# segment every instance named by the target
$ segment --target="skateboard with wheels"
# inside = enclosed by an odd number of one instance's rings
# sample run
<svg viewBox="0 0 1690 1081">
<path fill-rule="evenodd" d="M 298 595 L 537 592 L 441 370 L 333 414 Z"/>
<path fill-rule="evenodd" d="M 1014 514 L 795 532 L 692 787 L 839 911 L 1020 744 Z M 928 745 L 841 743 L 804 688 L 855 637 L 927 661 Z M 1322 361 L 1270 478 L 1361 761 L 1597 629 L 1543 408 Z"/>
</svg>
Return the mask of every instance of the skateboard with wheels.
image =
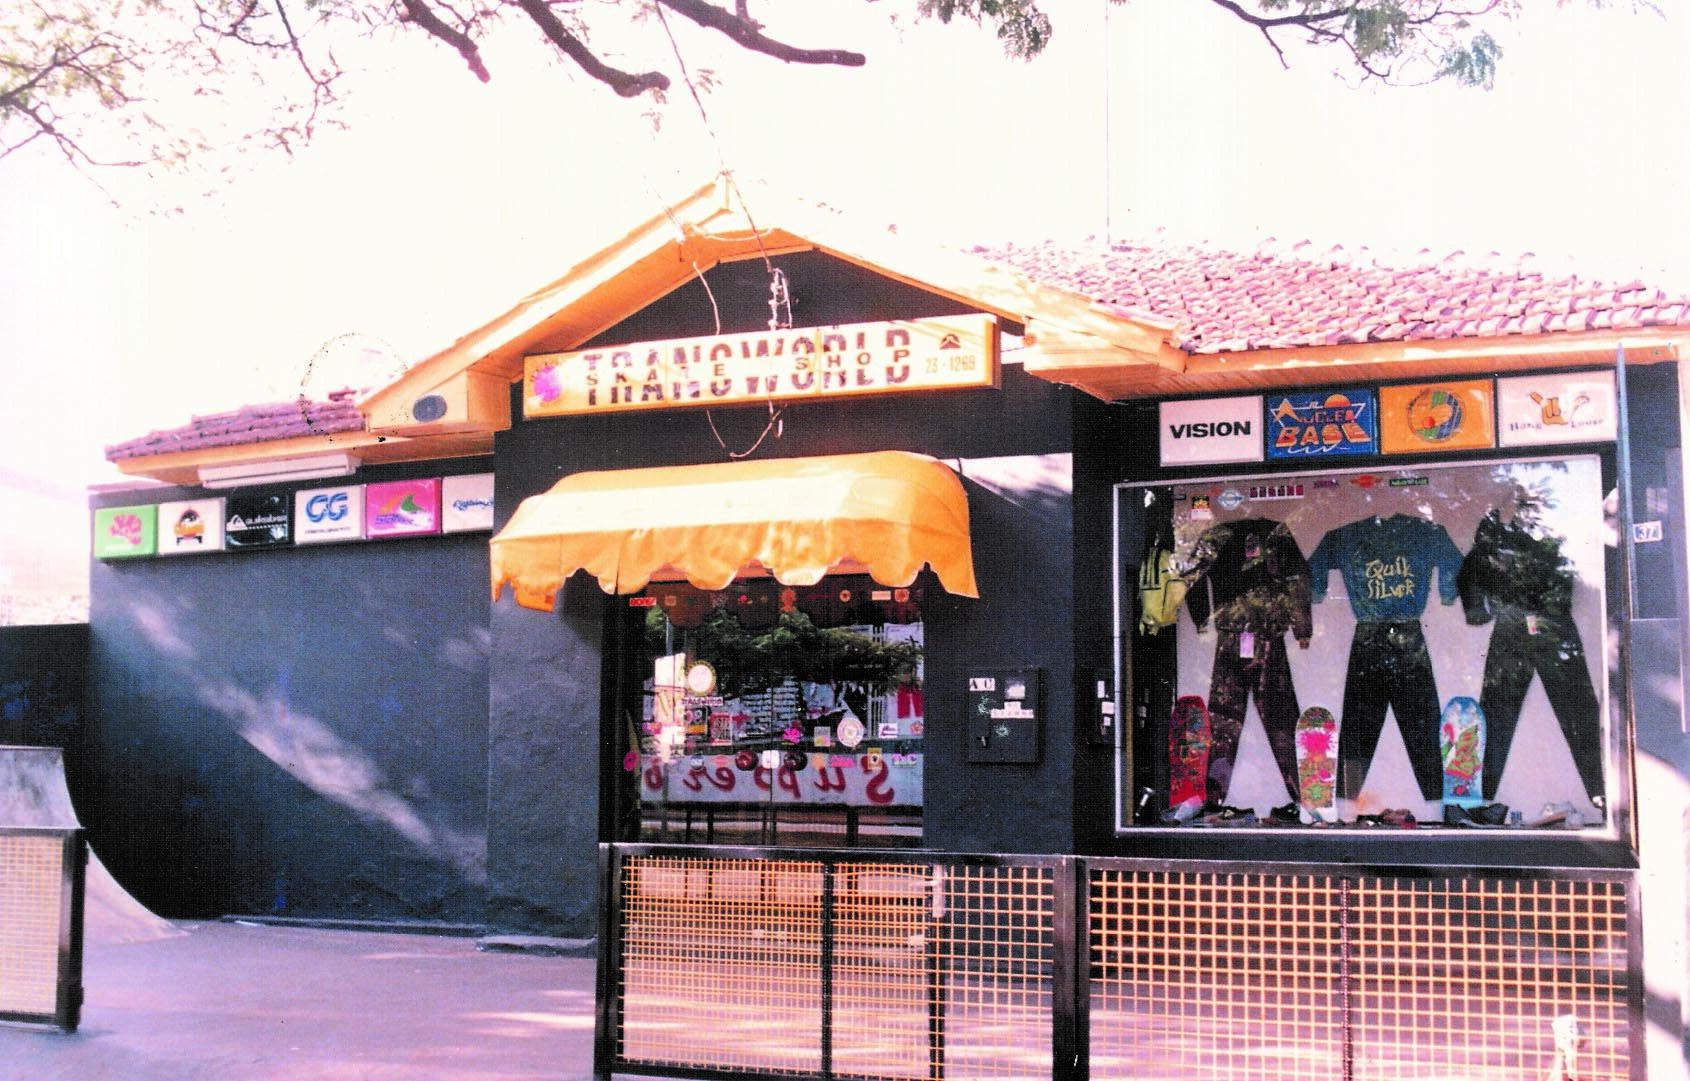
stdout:
<svg viewBox="0 0 1690 1081">
<path fill-rule="evenodd" d="M 1294 738 L 1300 790 L 1294 796 L 1313 823 L 1331 823 L 1337 820 L 1336 793 L 1337 766 L 1336 762 L 1337 722 L 1330 710 L 1317 706 L 1310 706 L 1302 711 L 1296 724 Z"/>
<path fill-rule="evenodd" d="M 1206 799 L 1206 783 L 1211 735 L 1210 716 L 1202 696 L 1180 696 L 1173 706 L 1169 729 L 1169 788 L 1168 807 L 1170 815 L 1183 807 L 1190 807 L 1192 815 L 1201 809 Z"/>
<path fill-rule="evenodd" d="M 1450 699 L 1441 716 L 1439 731 L 1440 754 L 1443 768 L 1443 802 L 1448 805 L 1470 808 L 1481 806 L 1484 802 L 1482 791 L 1482 770 L 1485 747 L 1485 716 L 1478 702 L 1471 697 L 1459 696 Z"/>
</svg>

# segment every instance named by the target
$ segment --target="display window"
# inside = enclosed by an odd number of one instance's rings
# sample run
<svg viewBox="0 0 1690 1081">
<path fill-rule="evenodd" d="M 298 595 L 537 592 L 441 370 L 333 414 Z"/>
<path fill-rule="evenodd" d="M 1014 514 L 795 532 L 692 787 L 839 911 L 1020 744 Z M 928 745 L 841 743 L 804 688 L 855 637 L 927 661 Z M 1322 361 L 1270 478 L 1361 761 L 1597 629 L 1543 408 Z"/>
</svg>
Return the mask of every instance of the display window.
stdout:
<svg viewBox="0 0 1690 1081">
<path fill-rule="evenodd" d="M 1117 534 L 1123 571 L 1118 608 L 1133 725 L 1121 754 L 1119 826 L 1428 827 L 1489 830 L 1604 829 L 1615 778 L 1607 721 L 1604 485 L 1598 455 L 1562 459 L 1428 465 L 1122 485 L 1117 490 Z"/>
<path fill-rule="evenodd" d="M 654 583 L 628 602 L 644 611 L 637 666 L 643 680 L 639 717 L 629 716 L 631 750 L 624 763 L 639 807 L 640 833 L 645 840 L 798 845 L 919 846 L 925 733 L 921 587 L 889 588 L 864 575 L 832 575 L 811 586 L 787 586 L 768 576 L 739 578 L 726 590 L 710 591 L 683 583 Z"/>
</svg>

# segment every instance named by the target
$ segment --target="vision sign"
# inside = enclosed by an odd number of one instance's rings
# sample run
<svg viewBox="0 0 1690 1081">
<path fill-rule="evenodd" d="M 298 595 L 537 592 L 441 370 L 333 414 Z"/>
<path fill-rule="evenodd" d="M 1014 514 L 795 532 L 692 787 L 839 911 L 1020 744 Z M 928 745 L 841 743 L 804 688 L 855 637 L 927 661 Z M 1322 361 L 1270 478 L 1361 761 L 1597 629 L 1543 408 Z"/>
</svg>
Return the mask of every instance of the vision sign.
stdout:
<svg viewBox="0 0 1690 1081">
<path fill-rule="evenodd" d="M 524 413 L 530 418 L 645 409 L 727 405 L 766 401 L 998 386 L 999 366 L 995 318 L 987 314 L 909 321 L 879 322 L 681 339 L 528 357 L 525 362 Z"/>
<path fill-rule="evenodd" d="M 1258 396 L 1166 402 L 1159 404 L 1160 459 L 1163 465 L 1231 462 L 1258 462 L 1263 460 L 1262 398 Z"/>
</svg>

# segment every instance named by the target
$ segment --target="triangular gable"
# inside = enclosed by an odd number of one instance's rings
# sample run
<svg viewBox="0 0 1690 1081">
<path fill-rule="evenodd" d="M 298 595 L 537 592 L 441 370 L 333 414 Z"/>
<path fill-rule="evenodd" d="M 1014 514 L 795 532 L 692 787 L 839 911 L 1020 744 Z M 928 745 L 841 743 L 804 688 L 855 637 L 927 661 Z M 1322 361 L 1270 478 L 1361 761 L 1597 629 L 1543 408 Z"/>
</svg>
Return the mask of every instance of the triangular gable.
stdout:
<svg viewBox="0 0 1690 1081">
<path fill-rule="evenodd" d="M 1082 296 L 1036 282 L 1018 270 L 971 255 L 910 243 L 889 231 L 864 228 L 829 210 L 792 203 L 777 206 L 761 189 L 750 211 L 741 201 L 738 185 L 725 177 L 701 187 L 486 324 L 408 370 L 400 379 L 367 398 L 361 407 L 373 434 L 404 436 L 499 430 L 509 426 L 509 384 L 521 378 L 525 353 L 570 351 L 721 262 L 816 250 L 1018 323 L 1046 348 L 1081 351 L 1112 366 L 1168 375 L 1182 371 L 1188 358 L 1171 344 L 1172 323 L 1111 311 Z"/>
</svg>

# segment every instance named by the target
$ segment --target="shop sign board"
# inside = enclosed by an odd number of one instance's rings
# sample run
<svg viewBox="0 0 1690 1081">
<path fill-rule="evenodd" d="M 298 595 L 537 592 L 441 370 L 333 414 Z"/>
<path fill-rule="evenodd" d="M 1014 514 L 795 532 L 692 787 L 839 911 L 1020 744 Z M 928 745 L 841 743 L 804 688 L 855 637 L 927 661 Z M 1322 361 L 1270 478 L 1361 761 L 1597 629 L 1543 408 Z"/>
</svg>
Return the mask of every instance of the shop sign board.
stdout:
<svg viewBox="0 0 1690 1081">
<path fill-rule="evenodd" d="M 866 744 L 849 755 L 801 755 L 793 761 L 778 751 L 771 753 L 767 763 L 759 756 L 742 769 L 733 756 L 718 754 L 676 757 L 665 762 L 650 757 L 639 763 L 642 799 L 657 804 L 772 802 L 785 805 L 920 806 L 923 802 L 922 754 L 891 754 L 879 747 Z"/>
<path fill-rule="evenodd" d="M 439 477 L 378 483 L 367 485 L 365 493 L 365 532 L 368 539 L 435 534 L 441 531 L 441 483 Z"/>
<path fill-rule="evenodd" d="M 355 485 L 300 490 L 295 496 L 296 543 L 303 544 L 362 539 L 364 534 L 364 487 Z"/>
<path fill-rule="evenodd" d="M 92 553 L 96 559 L 110 559 L 152 555 L 156 552 L 157 505 L 146 505 L 98 509 L 94 513 L 94 530 Z"/>
<path fill-rule="evenodd" d="M 995 316 L 978 314 L 907 321 L 891 321 L 696 337 L 526 357 L 523 400 L 525 416 L 532 418 L 663 408 L 721 406 L 779 400 L 806 399 L 999 386 L 1000 374 Z"/>
<path fill-rule="evenodd" d="M 1302 459 L 1378 453 L 1378 413 L 1372 390 L 1365 389 L 1343 389 L 1330 391 L 1276 394 L 1268 397 L 1267 423 L 1267 454 L 1270 459 Z"/>
<path fill-rule="evenodd" d="M 484 473 L 471 475 L 445 477 L 443 484 L 442 530 L 447 533 L 491 530 L 494 523 L 494 473 Z"/>
<path fill-rule="evenodd" d="M 1162 465 L 1177 465 L 1234 462 L 1259 462 L 1263 460 L 1262 420 L 1263 400 L 1259 395 L 1227 398 L 1163 402 L 1159 406 L 1160 458 Z"/>
<path fill-rule="evenodd" d="M 1383 454 L 1419 453 L 1491 448 L 1496 445 L 1494 418 L 1493 386 L 1490 380 L 1432 382 L 1380 388 L 1380 441 Z"/>
<path fill-rule="evenodd" d="M 292 508 L 290 496 L 281 494 L 264 495 L 239 495 L 227 497 L 224 502 L 224 526 L 225 546 L 230 549 L 255 549 L 281 547 L 292 544 Z"/>
<path fill-rule="evenodd" d="M 1614 371 L 1553 373 L 1497 379 L 1498 432 L 1500 444 L 1506 447 L 1581 442 L 1611 441 L 1617 439 L 1617 397 Z"/>
<path fill-rule="evenodd" d="M 157 551 L 159 555 L 192 554 L 222 551 L 224 547 L 224 522 L 223 499 L 215 498 L 198 500 L 169 502 L 159 505 L 157 513 Z"/>
</svg>

